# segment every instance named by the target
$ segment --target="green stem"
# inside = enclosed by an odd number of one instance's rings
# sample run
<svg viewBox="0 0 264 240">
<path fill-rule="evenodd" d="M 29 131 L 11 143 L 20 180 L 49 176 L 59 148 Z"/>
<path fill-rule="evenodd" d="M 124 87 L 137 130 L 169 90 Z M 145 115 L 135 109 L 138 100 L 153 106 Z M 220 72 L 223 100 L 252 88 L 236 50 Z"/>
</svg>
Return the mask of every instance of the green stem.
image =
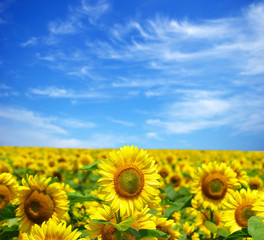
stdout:
<svg viewBox="0 0 264 240">
<path fill-rule="evenodd" d="M 211 209 L 210 212 L 210 221 L 213 222 L 214 213 Z M 214 238 L 214 236 L 212 232 L 211 233 L 211 240 L 215 239 Z"/>
<path fill-rule="evenodd" d="M 122 220 L 121 216 L 120 215 L 120 210 L 118 210 L 118 214 L 115 213 L 116 221 L 117 224 L 121 222 Z M 122 235 L 121 231 L 120 231 L 116 229 L 117 233 L 117 238 L 118 240 L 122 240 Z"/>
</svg>

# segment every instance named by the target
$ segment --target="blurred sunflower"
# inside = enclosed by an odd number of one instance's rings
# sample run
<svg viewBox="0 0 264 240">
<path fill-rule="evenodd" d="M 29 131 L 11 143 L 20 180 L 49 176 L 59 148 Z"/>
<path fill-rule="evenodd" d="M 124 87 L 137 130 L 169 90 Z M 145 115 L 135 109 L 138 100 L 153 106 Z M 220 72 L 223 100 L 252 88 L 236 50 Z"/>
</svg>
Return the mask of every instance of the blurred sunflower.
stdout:
<svg viewBox="0 0 264 240">
<path fill-rule="evenodd" d="M 175 220 L 164 218 L 159 217 L 154 217 L 154 221 L 156 225 L 156 229 L 163 232 L 168 233 L 166 234 L 170 235 L 169 240 L 173 240 L 180 239 L 182 236 L 179 230 L 175 230 L 173 229 L 176 225 L 174 221 Z M 160 238 L 158 238 L 158 240 L 163 240 Z"/>
<path fill-rule="evenodd" d="M 248 184 L 251 190 L 263 190 L 263 183 L 262 179 L 258 176 L 257 175 L 253 177 L 248 178 L 250 179 L 249 180 Z"/>
<path fill-rule="evenodd" d="M 30 175 L 27 179 L 23 178 L 22 181 L 23 186 L 19 186 L 19 206 L 17 209 L 16 214 L 19 219 L 18 221 L 21 222 L 20 226 L 20 230 L 24 232 L 28 232 L 34 224 L 41 225 L 45 221 L 52 219 L 56 221 L 63 218 L 68 209 L 68 202 L 66 193 L 62 189 L 60 183 L 50 183 L 51 178 L 39 177 Z"/>
<path fill-rule="evenodd" d="M 62 223 L 58 224 L 55 222 L 51 220 L 47 221 L 49 222 L 43 222 L 40 226 L 36 224 L 32 227 L 30 232 L 26 237 L 26 233 L 22 234 L 22 240 L 77 240 L 80 235 L 82 234 L 81 232 L 77 232 L 77 228 L 73 231 L 72 232 L 72 227 L 70 224 L 67 228 L 65 223 Z M 78 240 L 84 240 L 84 238 L 82 238 Z"/>
<path fill-rule="evenodd" d="M 232 233 L 244 227 L 248 227 L 248 219 L 253 216 L 257 215 L 257 212 L 253 210 L 253 205 L 258 199 L 258 192 L 255 190 L 251 191 L 249 188 L 247 191 L 245 189 L 241 189 L 240 193 L 239 190 L 224 203 L 225 208 L 223 212 L 222 219 L 226 227 L 230 227 L 230 232 Z M 264 212 L 263 208 L 261 212 Z"/>
<path fill-rule="evenodd" d="M 203 207 L 204 209 L 209 208 L 214 211 L 220 209 L 224 200 L 228 199 L 229 196 L 235 192 L 233 191 L 240 187 L 240 183 L 239 183 L 235 172 L 223 162 L 220 164 L 217 162 L 211 162 L 207 164 L 203 164 L 202 167 L 199 167 L 195 176 L 194 174 L 194 179 L 191 190 L 195 195 L 195 199 L 199 205 Z"/>
<path fill-rule="evenodd" d="M 1 173 L 0 176 L 0 211 L 8 204 L 11 202 L 11 203 L 15 203 L 16 199 L 17 193 L 18 184 L 15 178 L 9 173 Z"/>
<path fill-rule="evenodd" d="M 138 148 L 133 146 L 125 146 L 118 151 L 114 151 L 110 153 L 108 158 L 102 159 L 102 163 L 98 165 L 99 169 L 99 174 L 103 175 L 98 181 L 101 188 L 101 192 L 105 195 L 104 200 L 110 203 L 111 207 L 114 211 L 120 210 L 121 217 L 126 214 L 131 215 L 136 208 L 139 211 L 148 204 L 151 204 L 152 200 L 155 200 L 159 193 L 158 187 L 160 186 L 159 180 L 159 175 L 157 172 L 157 167 L 153 158 L 148 155 L 146 151 L 142 150 L 138 150 Z"/>
<path fill-rule="evenodd" d="M 87 225 L 85 225 L 86 230 L 89 235 L 89 239 L 93 239 L 97 237 L 98 239 L 99 240 L 116 240 L 117 238 L 117 231 L 115 227 L 111 225 L 107 225 L 99 223 L 95 223 L 91 220 L 95 219 L 100 220 L 104 220 L 110 222 L 116 223 L 116 220 L 115 215 L 111 208 L 107 205 L 103 205 L 103 207 L 96 208 L 95 207 L 93 212 L 90 216 L 90 220 L 89 220 Z M 147 213 L 148 209 L 149 208 L 144 208 L 143 210 L 139 212 L 140 211 L 135 210 L 132 216 L 136 216 L 136 219 L 134 223 L 132 223 L 131 227 L 132 227 L 139 230 L 140 229 L 155 229 L 156 227 L 155 223 L 153 222 L 151 218 L 151 214 Z M 122 233 L 122 239 L 130 240 L 134 240 L 135 239 L 133 235 L 126 231 Z M 156 238 L 145 238 L 148 240 L 153 240 Z M 129 216 L 124 216 L 124 218 L 125 218 Z"/>
</svg>

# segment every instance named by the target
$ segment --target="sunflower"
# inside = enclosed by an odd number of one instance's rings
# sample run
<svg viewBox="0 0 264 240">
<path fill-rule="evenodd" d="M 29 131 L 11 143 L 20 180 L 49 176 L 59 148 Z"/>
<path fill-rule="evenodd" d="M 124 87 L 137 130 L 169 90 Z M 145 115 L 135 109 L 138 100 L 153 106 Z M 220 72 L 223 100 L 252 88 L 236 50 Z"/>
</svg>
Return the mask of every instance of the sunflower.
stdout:
<svg viewBox="0 0 264 240">
<path fill-rule="evenodd" d="M 227 202 L 224 203 L 225 208 L 223 212 L 222 220 L 224 223 L 226 227 L 230 227 L 230 232 L 232 233 L 244 227 L 248 227 L 248 219 L 253 216 L 258 215 L 257 213 L 258 212 L 253 209 L 253 205 L 255 204 L 258 199 L 258 191 L 254 190 L 252 192 L 249 188 L 247 191 L 245 189 L 241 189 L 241 192 L 237 191 L 234 195 L 229 198 Z M 263 208 L 262 211 L 263 213 Z"/>
<path fill-rule="evenodd" d="M 172 229 L 176 226 L 174 220 L 165 218 L 158 217 L 154 217 L 154 221 L 156 225 L 156 229 L 163 232 L 168 233 L 166 234 L 170 235 L 169 240 L 173 240 L 180 239 L 182 237 L 181 233 L 177 230 Z M 160 238 L 158 238 L 158 240 L 163 240 Z"/>
<path fill-rule="evenodd" d="M 257 200 L 254 204 L 253 202 L 253 206 L 252 210 L 256 212 L 256 216 L 257 215 L 264 218 L 264 194 L 263 192 L 259 192 L 259 195 Z"/>
<path fill-rule="evenodd" d="M 17 217 L 19 217 L 20 225 L 20 230 L 24 232 L 28 232 L 34 224 L 41 225 L 45 221 L 52 219 L 56 221 L 63 218 L 68 209 L 68 202 L 66 193 L 62 189 L 60 183 L 50 183 L 51 178 L 40 177 L 31 175 L 27 177 L 27 181 L 24 177 L 22 181 L 23 186 L 19 187 L 19 206 L 16 212 Z"/>
<path fill-rule="evenodd" d="M 255 177 L 250 177 L 249 180 L 248 186 L 249 184 L 250 189 L 255 190 L 262 190 L 263 188 L 263 183 L 262 179 L 258 176 L 253 176 Z"/>
<path fill-rule="evenodd" d="M 117 240 L 117 232 L 114 226 L 97 223 L 95 223 L 91 220 L 95 219 L 100 220 L 104 220 L 110 222 L 116 223 L 116 220 L 114 211 L 107 205 L 103 205 L 103 206 L 98 208 L 94 208 L 93 212 L 90 216 L 90 220 L 89 220 L 87 225 L 85 225 L 86 230 L 89 235 L 89 239 L 93 239 L 97 237 L 98 239 L 99 240 Z M 136 210 L 134 211 L 132 216 L 136 216 L 137 217 L 135 221 L 131 226 L 133 228 L 138 229 L 136 230 L 143 229 L 155 229 L 156 227 L 155 223 L 153 222 L 151 218 L 151 214 L 147 213 L 148 209 L 147 207 L 140 211 L 140 212 Z M 126 231 L 122 233 L 122 239 L 130 240 L 134 240 L 135 239 L 133 235 Z M 155 240 L 152 238 L 146 238 L 149 240 Z M 128 217 L 129 216 L 124 216 L 124 218 Z"/>
<path fill-rule="evenodd" d="M 24 232 L 21 239 L 26 240 L 53 240 L 77 240 L 80 235 L 82 234 L 81 232 L 77 232 L 77 228 L 73 231 L 72 232 L 72 227 L 70 224 L 67 228 L 65 223 L 59 223 L 59 224 L 51 220 L 47 221 L 49 222 L 43 222 L 40 227 L 37 223 L 32 227 L 30 232 L 31 233 L 27 234 L 27 239 Z M 78 240 L 84 240 L 84 238 L 82 238 Z"/>
<path fill-rule="evenodd" d="M 223 162 L 220 164 L 216 162 L 210 162 L 208 165 L 204 164 L 198 168 L 197 173 L 194 177 L 194 181 L 192 185 L 192 191 L 195 195 L 195 199 L 199 205 L 203 207 L 204 209 L 209 208 L 214 211 L 220 209 L 222 206 L 223 201 L 227 199 L 231 194 L 233 194 L 236 189 L 240 187 L 240 183 L 239 183 L 235 172 Z"/>
<path fill-rule="evenodd" d="M 16 199 L 18 184 L 15 178 L 9 173 L 1 173 L 0 176 L 0 211 L 8 204 L 11 202 L 11 203 L 15 203 Z"/>
<path fill-rule="evenodd" d="M 246 171 L 243 170 L 241 165 L 240 164 L 238 160 L 233 160 L 228 163 L 228 164 L 231 168 L 237 175 L 237 178 L 240 183 L 244 186 L 248 186 L 249 177 L 248 176 L 246 172 Z"/>
<path fill-rule="evenodd" d="M 222 216 L 222 211 L 217 211 L 213 212 L 213 219 L 210 219 L 211 215 L 210 211 L 207 210 L 201 211 L 194 210 L 192 213 L 192 215 L 196 216 L 195 221 L 196 226 L 198 227 L 200 231 L 204 232 L 207 237 L 209 238 L 211 233 L 209 229 L 205 226 L 205 222 L 208 220 L 211 221 L 219 228 L 223 227 Z"/>
<path fill-rule="evenodd" d="M 147 204 L 151 204 L 152 200 L 155 200 L 159 193 L 158 187 L 160 186 L 159 180 L 159 175 L 157 172 L 157 166 L 153 158 L 148 155 L 146 151 L 142 150 L 138 150 L 138 148 L 133 146 L 125 146 L 118 151 L 114 151 L 109 154 L 108 158 L 102 159 L 102 163 L 98 165 L 99 169 L 99 174 L 103 175 L 98 181 L 101 188 L 101 193 L 104 194 L 104 200 L 110 203 L 111 207 L 114 211 L 120 210 L 121 217 L 126 214 L 131 215 L 136 208 L 139 211 L 143 209 Z"/>
</svg>

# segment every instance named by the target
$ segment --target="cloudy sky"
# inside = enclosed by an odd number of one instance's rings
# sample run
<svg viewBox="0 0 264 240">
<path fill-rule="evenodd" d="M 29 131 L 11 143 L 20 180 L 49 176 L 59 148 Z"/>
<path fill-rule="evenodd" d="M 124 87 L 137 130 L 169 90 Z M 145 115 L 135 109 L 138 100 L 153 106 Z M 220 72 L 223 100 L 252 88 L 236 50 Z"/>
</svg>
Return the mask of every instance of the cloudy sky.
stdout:
<svg viewBox="0 0 264 240">
<path fill-rule="evenodd" d="M 219 1 L 137 0 L 132 1 L 110 0 L 58 0 L 54 1 L 34 0 L 1 0 L 0 5 L 0 146 L 36 146 L 98 148 L 117 148 L 127 145 L 136 145 L 141 148 L 208 149 L 231 150 L 264 150 L 264 1 L 226 0 Z"/>
</svg>

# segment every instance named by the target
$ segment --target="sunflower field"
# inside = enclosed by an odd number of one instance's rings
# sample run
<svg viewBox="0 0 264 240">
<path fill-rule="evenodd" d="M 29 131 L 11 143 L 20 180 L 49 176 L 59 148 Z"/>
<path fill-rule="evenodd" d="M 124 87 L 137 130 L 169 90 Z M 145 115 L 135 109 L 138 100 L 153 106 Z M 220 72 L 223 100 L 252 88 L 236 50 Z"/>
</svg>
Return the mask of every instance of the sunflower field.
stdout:
<svg viewBox="0 0 264 240">
<path fill-rule="evenodd" d="M 0 240 L 85 240 L 137 240 L 141 239 L 156 240 L 164 239 L 177 240 L 190 240 L 209 239 L 222 240 L 247 239 L 264 240 L 264 190 L 263 186 L 264 176 L 264 152 L 220 151 L 174 150 L 149 150 L 139 149 L 134 146 L 125 146 L 118 149 L 65 149 L 30 147 L 0 147 Z"/>
</svg>

